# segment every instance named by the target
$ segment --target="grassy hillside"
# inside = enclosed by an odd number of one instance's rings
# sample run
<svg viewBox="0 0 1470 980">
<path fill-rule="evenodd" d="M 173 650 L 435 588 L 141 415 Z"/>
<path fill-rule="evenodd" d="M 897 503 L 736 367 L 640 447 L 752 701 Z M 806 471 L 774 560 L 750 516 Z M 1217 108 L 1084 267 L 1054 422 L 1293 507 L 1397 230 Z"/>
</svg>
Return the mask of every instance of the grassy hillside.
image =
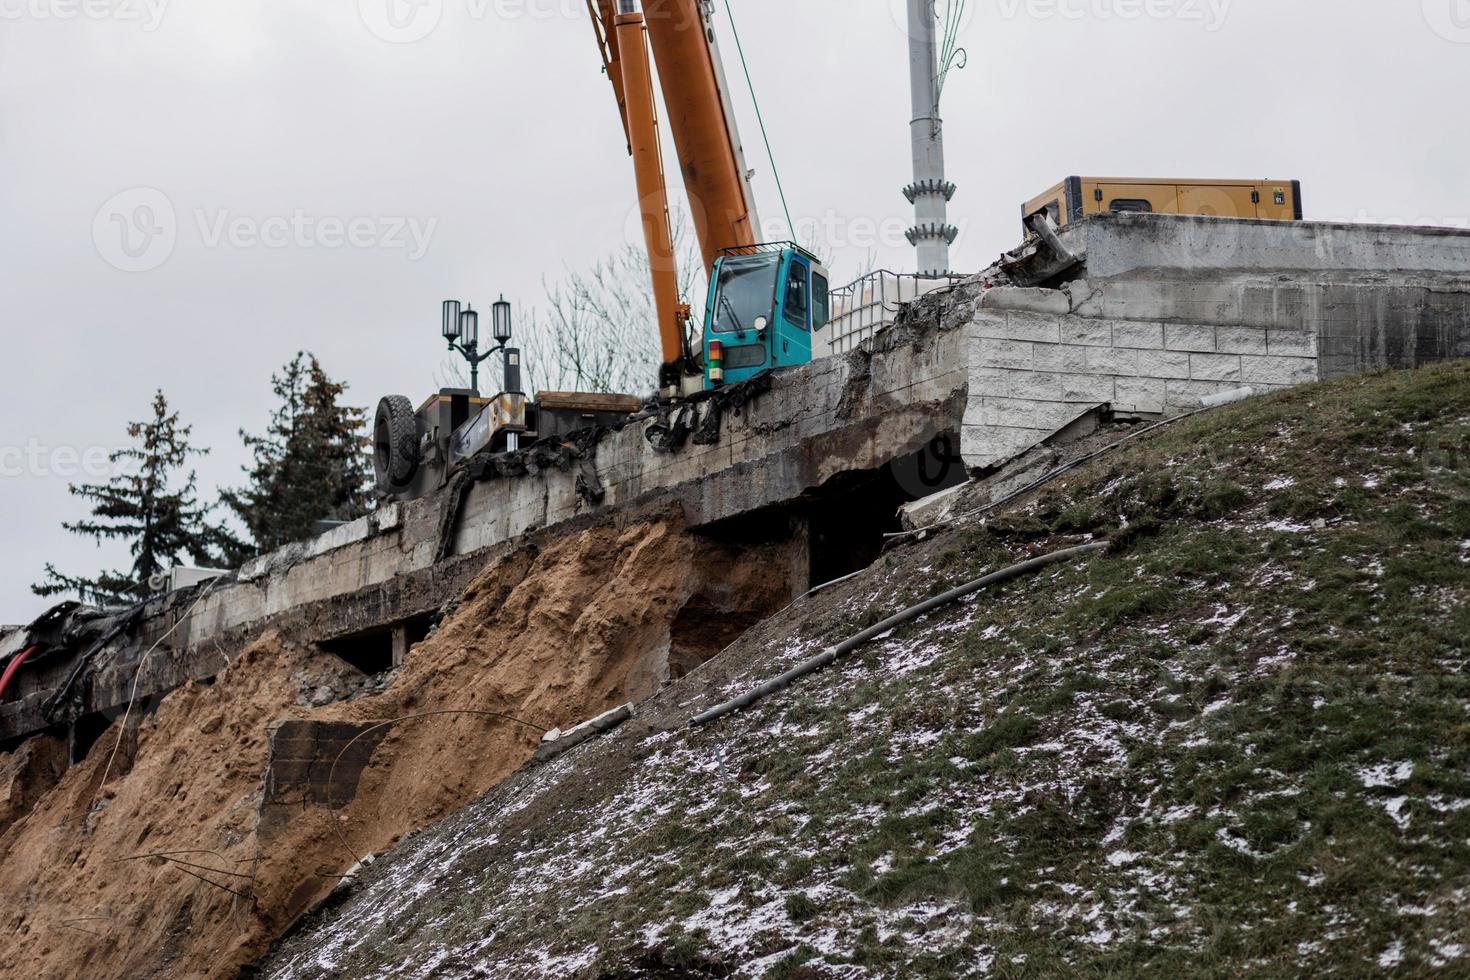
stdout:
<svg viewBox="0 0 1470 980">
<path fill-rule="evenodd" d="M 1007 512 L 891 552 L 863 576 L 767 622 L 718 660 L 643 706 L 635 723 L 548 766 L 526 772 L 376 865 L 348 902 L 287 940 L 261 970 L 278 977 L 478 975 L 617 977 L 1103 976 L 1464 975 L 1470 971 L 1470 472 L 1470 364 L 1307 387 L 1193 418 L 1079 470 Z M 1116 542 L 1107 555 L 1051 570 L 930 615 L 748 711 L 696 732 L 683 727 L 689 716 L 929 593 L 1091 535 Z"/>
</svg>

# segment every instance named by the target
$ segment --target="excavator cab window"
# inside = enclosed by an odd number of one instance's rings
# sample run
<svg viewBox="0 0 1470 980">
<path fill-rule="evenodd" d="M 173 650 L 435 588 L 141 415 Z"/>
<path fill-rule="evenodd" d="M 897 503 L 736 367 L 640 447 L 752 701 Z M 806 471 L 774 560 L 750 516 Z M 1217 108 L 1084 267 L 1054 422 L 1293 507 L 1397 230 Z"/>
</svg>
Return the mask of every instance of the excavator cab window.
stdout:
<svg viewBox="0 0 1470 980">
<path fill-rule="evenodd" d="M 757 317 L 770 317 L 774 302 L 779 256 L 771 254 L 721 257 L 712 296 L 711 309 L 712 330 L 716 332 L 744 332 L 759 329 L 754 325 Z"/>
<path fill-rule="evenodd" d="M 810 312 L 809 292 L 809 268 L 803 260 L 793 257 L 789 263 L 784 304 L 784 316 L 789 323 L 803 330 L 809 329 L 808 317 Z"/>
<path fill-rule="evenodd" d="M 830 317 L 829 279 L 814 270 L 812 276 L 813 314 L 813 329 L 820 329 L 828 324 Z"/>
</svg>

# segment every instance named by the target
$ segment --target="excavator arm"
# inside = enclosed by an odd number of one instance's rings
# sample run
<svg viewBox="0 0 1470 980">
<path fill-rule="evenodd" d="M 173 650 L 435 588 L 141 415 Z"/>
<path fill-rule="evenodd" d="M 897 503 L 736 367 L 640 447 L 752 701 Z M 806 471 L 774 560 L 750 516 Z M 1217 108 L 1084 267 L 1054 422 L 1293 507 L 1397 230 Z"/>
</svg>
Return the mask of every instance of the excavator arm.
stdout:
<svg viewBox="0 0 1470 980">
<path fill-rule="evenodd" d="M 615 93 L 633 161 L 663 355 L 660 389 L 677 388 L 682 378 L 696 373 L 688 342 L 688 306 L 680 302 L 666 179 L 660 143 L 652 63 L 657 65 L 670 127 L 706 272 L 724 249 L 754 245 L 758 224 L 747 172 L 709 16 L 712 5 L 703 0 L 587 0 L 607 76 Z"/>
</svg>

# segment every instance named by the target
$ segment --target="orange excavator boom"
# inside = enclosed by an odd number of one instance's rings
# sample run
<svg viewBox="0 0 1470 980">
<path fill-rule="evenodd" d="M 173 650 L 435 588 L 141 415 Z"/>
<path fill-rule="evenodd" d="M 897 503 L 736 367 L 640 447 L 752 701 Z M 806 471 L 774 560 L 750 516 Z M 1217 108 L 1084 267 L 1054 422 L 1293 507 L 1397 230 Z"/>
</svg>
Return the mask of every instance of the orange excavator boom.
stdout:
<svg viewBox="0 0 1470 980">
<path fill-rule="evenodd" d="M 724 249 L 755 245 L 759 224 L 709 15 L 713 6 L 701 0 L 587 0 L 604 63 L 618 103 L 634 166 L 664 361 L 659 387 L 667 390 L 695 371 L 688 341 L 689 307 L 678 298 L 678 277 L 649 51 L 657 67 L 671 132 L 706 273 Z"/>
</svg>

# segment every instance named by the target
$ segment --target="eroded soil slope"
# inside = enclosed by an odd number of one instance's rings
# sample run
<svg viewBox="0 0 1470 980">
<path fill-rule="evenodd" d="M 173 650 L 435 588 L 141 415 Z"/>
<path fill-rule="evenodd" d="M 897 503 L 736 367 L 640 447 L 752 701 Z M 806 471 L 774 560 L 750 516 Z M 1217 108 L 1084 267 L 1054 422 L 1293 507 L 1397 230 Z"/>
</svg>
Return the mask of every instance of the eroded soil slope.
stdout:
<svg viewBox="0 0 1470 980">
<path fill-rule="evenodd" d="M 1301 388 L 1191 419 L 1090 464 L 1011 508 L 892 552 L 862 576 L 764 623 L 726 654 L 646 703 L 628 726 L 547 766 L 522 773 L 372 867 L 348 903 L 313 921 L 260 965 L 267 977 L 649 977 L 1466 976 L 1470 955 L 1470 364 Z M 898 629 L 851 658 L 704 730 L 689 730 L 689 717 L 910 603 L 1024 556 L 1103 536 L 1115 542 L 1108 554 L 1011 583 Z"/>
<path fill-rule="evenodd" d="M 690 535 L 671 519 L 623 529 L 600 527 L 511 555 L 486 570 L 433 635 L 413 649 L 407 663 L 379 694 L 315 708 L 309 704 L 342 665 L 297 638 L 273 634 L 252 645 L 210 684 L 193 684 L 166 697 L 111 758 L 117 727 L 0 836 L 0 934 L 6 936 L 0 976 L 27 977 L 232 977 L 311 902 L 330 890 L 353 859 L 331 824 L 335 819 L 355 853 L 374 852 L 482 794 L 530 758 L 543 728 L 565 727 L 624 702 L 644 699 L 660 689 L 670 669 L 671 625 L 690 607 L 698 619 L 717 611 L 729 639 L 791 599 L 790 558 L 781 546 L 736 551 Z M 397 725 L 375 753 L 354 801 L 337 816 L 309 806 L 264 840 L 257 832 L 270 725 L 291 718 L 373 721 L 457 709 L 494 711 L 527 721 L 527 727 L 474 715 L 437 715 Z M 167 852 L 187 865 L 140 856 Z M 191 876 L 191 868 L 223 886 L 213 886 Z"/>
</svg>

